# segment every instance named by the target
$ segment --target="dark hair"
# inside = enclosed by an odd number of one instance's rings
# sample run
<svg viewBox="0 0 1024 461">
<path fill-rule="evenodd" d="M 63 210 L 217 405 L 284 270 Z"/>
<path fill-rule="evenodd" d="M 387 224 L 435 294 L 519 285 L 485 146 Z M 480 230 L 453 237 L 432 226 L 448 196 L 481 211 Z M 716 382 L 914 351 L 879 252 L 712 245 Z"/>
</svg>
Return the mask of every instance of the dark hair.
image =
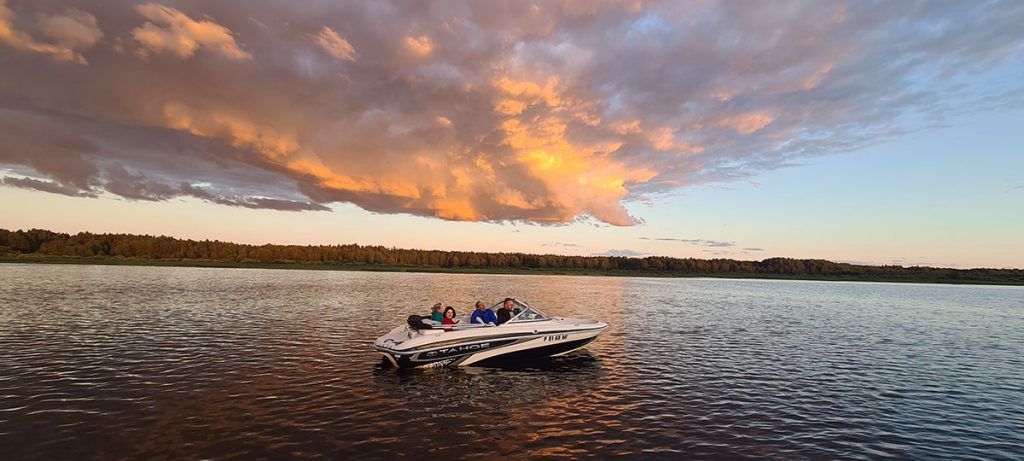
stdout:
<svg viewBox="0 0 1024 461">
<path fill-rule="evenodd" d="M 446 316 L 448 311 L 451 310 L 453 314 L 452 317 L 454 318 L 456 314 L 456 313 L 455 309 L 451 306 L 449 306 L 445 308 L 443 315 Z"/>
<path fill-rule="evenodd" d="M 504 298 L 506 299 L 502 302 L 516 301 L 512 298 Z"/>
</svg>

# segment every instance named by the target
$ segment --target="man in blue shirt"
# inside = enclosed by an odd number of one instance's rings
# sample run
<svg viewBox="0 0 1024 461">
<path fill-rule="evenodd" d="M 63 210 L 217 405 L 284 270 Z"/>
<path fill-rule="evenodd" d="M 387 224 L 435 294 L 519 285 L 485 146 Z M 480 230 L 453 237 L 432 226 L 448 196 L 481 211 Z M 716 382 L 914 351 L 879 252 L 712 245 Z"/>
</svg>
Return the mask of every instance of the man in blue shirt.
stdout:
<svg viewBox="0 0 1024 461">
<path fill-rule="evenodd" d="M 486 324 L 497 325 L 497 318 L 495 314 L 492 310 L 486 308 L 485 304 L 481 301 L 476 302 L 476 309 L 471 316 L 471 323 L 476 324 Z"/>
</svg>

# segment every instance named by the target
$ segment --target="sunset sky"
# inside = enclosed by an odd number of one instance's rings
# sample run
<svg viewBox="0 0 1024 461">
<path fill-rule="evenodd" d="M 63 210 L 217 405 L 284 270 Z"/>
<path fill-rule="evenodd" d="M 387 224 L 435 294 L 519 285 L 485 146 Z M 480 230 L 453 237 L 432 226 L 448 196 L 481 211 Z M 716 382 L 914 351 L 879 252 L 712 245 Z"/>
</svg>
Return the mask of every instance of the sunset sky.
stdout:
<svg viewBox="0 0 1024 461">
<path fill-rule="evenodd" d="M 880 264 L 1024 268 L 1024 1 L 757 2 L 741 1 L 568 1 L 552 2 L 456 1 L 360 2 L 0 0 L 0 228 L 157 234 L 248 243 L 355 243 L 429 249 L 761 259 L 778 256 Z"/>
</svg>

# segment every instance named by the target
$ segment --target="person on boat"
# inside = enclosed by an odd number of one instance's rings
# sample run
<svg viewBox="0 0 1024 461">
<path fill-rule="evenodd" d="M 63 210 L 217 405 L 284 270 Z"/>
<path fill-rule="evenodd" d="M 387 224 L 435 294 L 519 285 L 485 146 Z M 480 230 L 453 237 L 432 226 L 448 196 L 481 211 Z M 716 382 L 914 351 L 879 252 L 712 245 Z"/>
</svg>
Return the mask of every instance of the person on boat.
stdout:
<svg viewBox="0 0 1024 461">
<path fill-rule="evenodd" d="M 456 313 L 455 309 L 451 306 L 447 306 L 444 311 L 442 325 L 454 325 L 458 323 L 454 319 Z M 445 331 L 452 331 L 452 329 L 445 329 Z"/>
<path fill-rule="evenodd" d="M 476 309 L 471 316 L 471 323 L 476 324 L 497 325 L 497 318 L 495 314 L 492 310 L 486 308 L 485 304 L 481 301 L 477 301 L 475 308 Z"/>
<path fill-rule="evenodd" d="M 500 325 L 509 321 L 514 315 L 513 309 L 514 309 L 514 298 L 505 298 L 503 307 L 499 309 L 496 315 L 497 319 L 496 325 Z"/>
<path fill-rule="evenodd" d="M 436 303 L 432 308 L 430 318 L 435 321 L 439 322 L 443 322 L 444 317 L 441 310 L 442 308 L 442 303 Z"/>
</svg>

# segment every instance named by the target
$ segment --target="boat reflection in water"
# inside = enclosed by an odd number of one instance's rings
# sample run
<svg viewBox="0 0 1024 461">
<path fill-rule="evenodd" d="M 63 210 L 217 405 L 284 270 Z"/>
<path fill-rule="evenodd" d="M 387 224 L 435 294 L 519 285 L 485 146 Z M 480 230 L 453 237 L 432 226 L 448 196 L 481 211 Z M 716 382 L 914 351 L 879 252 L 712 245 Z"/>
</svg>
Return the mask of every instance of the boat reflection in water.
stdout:
<svg viewBox="0 0 1024 461">
<path fill-rule="evenodd" d="M 486 366 L 509 362 L 517 362 L 547 357 L 564 355 L 581 348 L 593 341 L 609 326 L 605 323 L 593 320 L 551 317 L 521 301 L 513 300 L 515 310 L 510 320 L 497 326 L 470 323 L 466 315 L 460 316 L 459 323 L 446 325 L 416 316 L 410 316 L 406 325 L 400 326 L 375 341 L 375 347 L 391 365 L 402 368 L 412 368 L 428 366 L 458 366 L 475 365 Z"/>
</svg>

